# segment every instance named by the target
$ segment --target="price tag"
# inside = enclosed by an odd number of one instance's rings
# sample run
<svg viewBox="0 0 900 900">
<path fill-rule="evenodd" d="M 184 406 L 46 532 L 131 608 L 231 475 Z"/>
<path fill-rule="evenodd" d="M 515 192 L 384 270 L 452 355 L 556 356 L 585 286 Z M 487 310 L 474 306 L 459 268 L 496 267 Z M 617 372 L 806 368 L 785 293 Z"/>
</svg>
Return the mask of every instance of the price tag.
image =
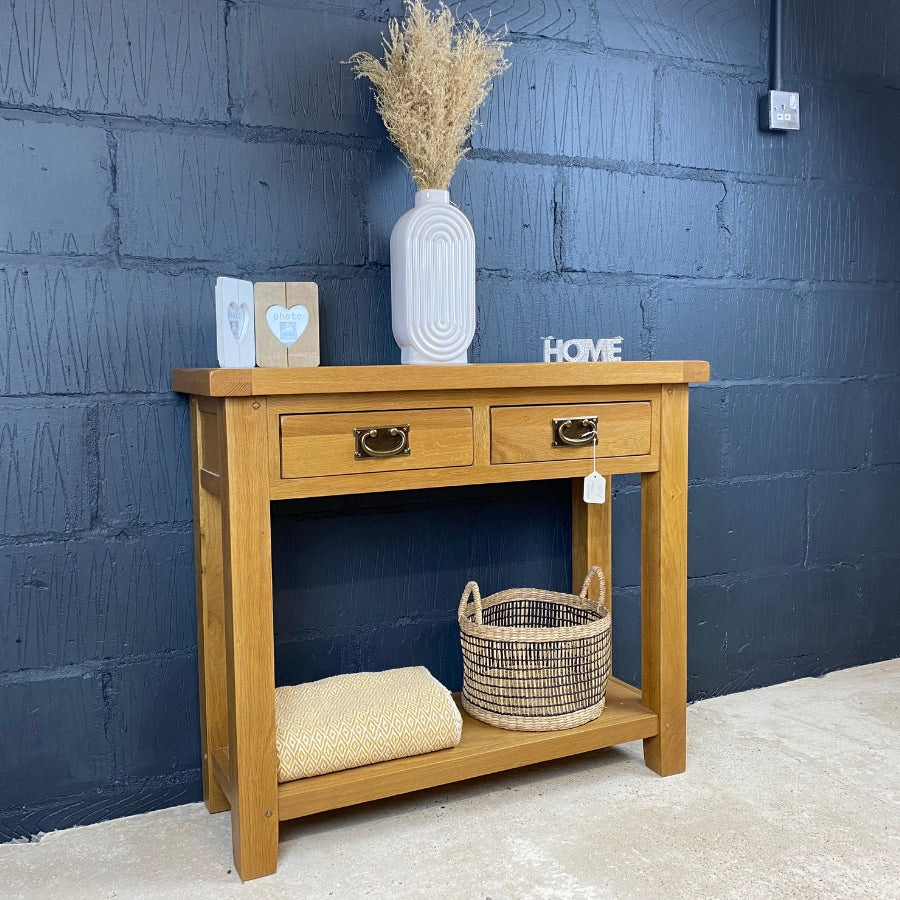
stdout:
<svg viewBox="0 0 900 900">
<path fill-rule="evenodd" d="M 592 503 L 601 504 L 605 502 L 606 496 L 606 478 L 597 472 L 596 463 L 596 453 L 598 436 L 596 430 L 593 432 L 593 462 L 592 471 L 584 480 L 583 499 L 585 503 Z"/>
<path fill-rule="evenodd" d="M 585 503 L 594 503 L 601 504 L 605 502 L 606 496 L 606 480 L 604 476 L 595 471 L 585 477 L 584 482 L 583 498 Z"/>
</svg>

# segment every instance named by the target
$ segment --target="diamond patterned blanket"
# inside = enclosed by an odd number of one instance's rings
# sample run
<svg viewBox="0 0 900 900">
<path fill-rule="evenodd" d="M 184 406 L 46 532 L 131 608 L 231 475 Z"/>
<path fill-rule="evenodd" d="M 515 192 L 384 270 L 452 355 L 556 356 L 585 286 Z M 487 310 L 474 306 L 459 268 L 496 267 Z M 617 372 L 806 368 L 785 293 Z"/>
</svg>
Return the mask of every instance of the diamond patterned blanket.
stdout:
<svg viewBox="0 0 900 900">
<path fill-rule="evenodd" d="M 367 672 L 341 675 L 314 682 L 276 689 L 276 740 L 280 783 L 374 763 L 454 747 L 460 742 L 462 722 L 460 713 L 450 693 L 421 665 L 373 673 Z"/>
</svg>

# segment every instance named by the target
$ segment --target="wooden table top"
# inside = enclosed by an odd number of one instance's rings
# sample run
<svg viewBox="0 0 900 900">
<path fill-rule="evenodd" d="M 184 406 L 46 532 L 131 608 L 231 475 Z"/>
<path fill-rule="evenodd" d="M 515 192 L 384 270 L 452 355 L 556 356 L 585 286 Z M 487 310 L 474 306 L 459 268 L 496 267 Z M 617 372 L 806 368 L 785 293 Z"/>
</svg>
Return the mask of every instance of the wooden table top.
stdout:
<svg viewBox="0 0 900 900">
<path fill-rule="evenodd" d="M 560 363 L 531 363 L 450 365 L 326 366 L 318 367 L 225 369 L 217 368 L 173 369 L 173 390 L 200 396 L 226 397 L 312 394 L 370 393 L 374 392 L 573 387 L 697 383 L 709 381 L 709 363 L 704 361 L 624 361 L 618 362 Z"/>
</svg>

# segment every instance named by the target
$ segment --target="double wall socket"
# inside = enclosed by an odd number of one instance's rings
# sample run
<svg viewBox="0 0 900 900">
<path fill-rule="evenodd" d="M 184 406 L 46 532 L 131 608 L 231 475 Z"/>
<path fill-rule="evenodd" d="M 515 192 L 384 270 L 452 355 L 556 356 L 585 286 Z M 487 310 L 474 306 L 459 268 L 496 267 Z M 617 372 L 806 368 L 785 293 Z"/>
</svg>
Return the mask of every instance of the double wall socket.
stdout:
<svg viewBox="0 0 900 900">
<path fill-rule="evenodd" d="M 770 90 L 760 98 L 760 125 L 763 130 L 800 130 L 799 92 Z"/>
</svg>

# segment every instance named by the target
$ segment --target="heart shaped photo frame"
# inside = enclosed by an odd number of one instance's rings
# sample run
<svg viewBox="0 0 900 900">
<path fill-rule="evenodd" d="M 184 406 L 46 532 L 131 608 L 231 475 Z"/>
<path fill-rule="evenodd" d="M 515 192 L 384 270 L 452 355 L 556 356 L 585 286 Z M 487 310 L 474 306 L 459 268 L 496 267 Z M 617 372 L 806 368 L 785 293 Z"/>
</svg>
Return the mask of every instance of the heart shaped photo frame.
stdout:
<svg viewBox="0 0 900 900">
<path fill-rule="evenodd" d="M 256 339 L 256 364 L 261 367 L 314 366 L 319 365 L 319 337 L 318 292 L 317 285 L 312 282 L 259 282 L 254 285 L 254 296 Z"/>
<path fill-rule="evenodd" d="M 228 368 L 250 368 L 256 365 L 256 348 L 253 285 L 251 282 L 233 278 L 221 277 L 216 280 L 215 292 L 217 355 L 220 366 Z"/>
</svg>

